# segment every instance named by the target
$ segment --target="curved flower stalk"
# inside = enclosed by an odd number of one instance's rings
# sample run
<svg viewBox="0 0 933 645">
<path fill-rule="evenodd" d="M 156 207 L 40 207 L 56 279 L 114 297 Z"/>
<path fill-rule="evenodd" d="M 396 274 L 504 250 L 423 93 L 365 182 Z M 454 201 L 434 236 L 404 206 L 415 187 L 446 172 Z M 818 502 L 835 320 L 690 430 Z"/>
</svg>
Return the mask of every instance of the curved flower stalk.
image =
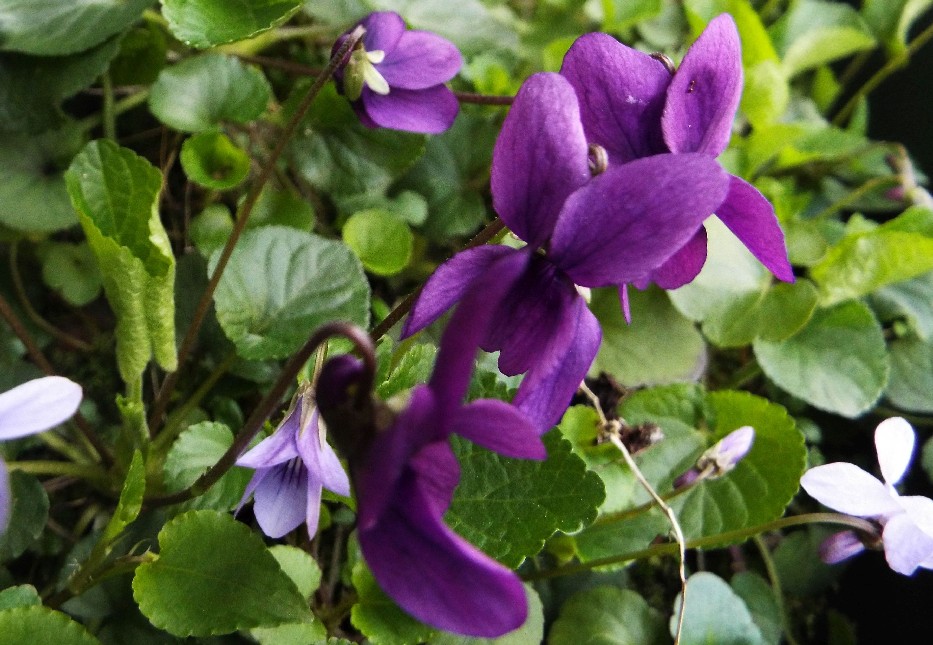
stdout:
<svg viewBox="0 0 933 645">
<path fill-rule="evenodd" d="M 399 414 L 375 426 L 369 414 L 369 428 L 355 419 L 358 413 L 344 408 L 363 368 L 352 356 L 337 357 L 325 364 L 318 382 L 318 403 L 340 446 L 348 446 L 358 509 L 358 539 L 364 557 L 382 589 L 406 611 L 424 623 L 451 632 L 483 638 L 498 637 L 521 626 L 527 618 L 527 601 L 519 576 L 486 555 L 452 531 L 442 520 L 459 480 L 459 465 L 449 444 L 449 435 L 454 432 L 490 449 L 511 457 L 541 459 L 547 455 L 536 430 L 516 409 L 502 401 L 489 399 L 463 404 L 473 366 L 477 345 L 496 305 L 510 285 L 508 277 L 500 281 L 491 273 L 456 311 L 442 338 L 435 368 L 430 383 L 413 388 L 408 406 Z M 514 274 L 508 269 L 522 258 L 509 257 L 493 264 L 506 277 Z"/>
<path fill-rule="evenodd" d="M 913 429 L 903 418 L 895 417 L 883 421 L 876 429 L 875 442 L 883 483 L 857 466 L 848 463 L 838 462 L 812 468 L 801 477 L 801 485 L 811 497 L 828 507 L 843 513 L 876 521 L 883 527 L 882 540 L 887 561 L 893 570 L 904 575 L 911 575 L 918 567 L 933 568 L 933 500 L 920 496 L 900 496 L 894 488 L 908 470 L 914 448 L 915 436 Z M 862 551 L 865 547 L 855 533 L 847 531 L 830 537 L 821 549 L 822 558 L 829 563 L 839 562 Z"/>
<path fill-rule="evenodd" d="M 489 333 L 482 338 L 481 347 L 487 351 L 500 351 L 499 368 L 506 375 L 526 374 L 513 402 L 544 432 L 559 420 L 595 357 L 601 338 L 599 326 L 576 287 L 623 286 L 646 278 L 692 238 L 704 220 L 725 197 L 729 179 L 713 158 L 701 153 L 662 154 L 604 168 L 591 156 L 574 89 L 565 78 L 553 72 L 530 76 L 517 95 L 494 148 L 491 180 L 494 207 L 507 226 L 529 246 L 519 251 L 505 246 L 482 246 L 460 253 L 439 268 L 426 284 L 402 331 L 404 338 L 427 326 L 457 301 L 478 289 L 477 284 L 494 272 L 513 285 L 495 313 Z"/>
<path fill-rule="evenodd" d="M 741 44 L 734 21 L 727 13 L 714 18 L 688 51 L 673 76 L 664 64 L 647 54 L 625 46 L 607 34 L 591 33 L 578 38 L 565 56 L 561 72 L 577 92 L 586 140 L 606 149 L 610 163 L 623 164 L 662 153 L 698 153 L 715 158 L 726 149 L 742 90 Z M 728 194 L 711 210 L 778 279 L 789 282 L 795 280 L 787 255 L 783 234 L 771 204 L 755 187 L 739 177 L 730 176 Z M 641 289 L 649 280 L 668 290 L 690 282 L 699 272 L 706 260 L 706 236 L 703 227 L 676 254 L 646 277 L 634 282 Z"/>
<path fill-rule="evenodd" d="M 75 413 L 82 398 L 82 390 L 80 386 L 66 378 L 57 376 L 50 376 L 29 381 L 0 394 L 0 441 L 16 439 L 38 433 L 58 425 L 68 419 Z M 0 535 L 7 529 L 12 508 L 12 500 L 6 464 L 0 458 Z"/>
<path fill-rule="evenodd" d="M 442 133 L 451 127 L 459 111 L 459 103 L 453 93 L 444 84 L 457 74 L 463 63 L 461 55 L 454 44 L 439 36 L 426 31 L 406 30 L 403 19 L 395 12 L 373 12 L 360 23 L 366 30 L 361 43 L 350 53 L 344 66 L 335 76 L 338 88 L 348 99 L 364 125 L 371 128 L 380 127 L 429 134 Z M 349 31 L 334 44 L 335 53 Z"/>
<path fill-rule="evenodd" d="M 309 537 L 313 537 L 317 531 L 323 487 L 345 497 L 350 495 L 349 480 L 334 451 L 326 441 L 324 428 L 313 402 L 311 388 L 306 384 L 299 391 L 291 409 L 274 433 L 237 459 L 236 465 L 256 469 L 237 508 L 237 513 L 252 495 L 256 519 L 264 534 L 273 538 L 281 538 L 305 521 Z"/>
</svg>

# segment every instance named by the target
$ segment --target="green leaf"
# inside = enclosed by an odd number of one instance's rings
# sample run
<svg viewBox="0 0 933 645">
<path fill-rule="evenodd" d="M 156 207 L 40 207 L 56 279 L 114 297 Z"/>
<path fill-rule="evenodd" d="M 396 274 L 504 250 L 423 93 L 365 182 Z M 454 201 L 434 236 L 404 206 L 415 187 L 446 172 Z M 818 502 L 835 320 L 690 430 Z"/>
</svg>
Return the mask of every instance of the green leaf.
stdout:
<svg viewBox="0 0 933 645">
<path fill-rule="evenodd" d="M 907 48 L 907 36 L 913 23 L 933 4 L 932 0 L 863 0 L 861 14 L 879 39 L 885 43 L 892 55 L 899 54 Z"/>
<path fill-rule="evenodd" d="M 76 127 L 66 126 L 61 129 L 44 132 L 36 135 L 10 134 L 0 137 L 0 176 L 4 177 L 0 185 L 0 223 L 12 229 L 28 233 L 48 233 L 74 226 L 78 221 L 68 196 L 63 175 L 65 169 L 84 144 L 85 137 Z"/>
<path fill-rule="evenodd" d="M 544 615 L 542 603 L 538 595 L 530 584 L 525 584 L 525 591 L 528 604 L 528 617 L 522 626 L 497 638 L 486 639 L 455 635 L 447 632 L 440 632 L 428 641 L 428 645 L 524 645 L 534 643 L 542 643 L 544 635 Z"/>
<path fill-rule="evenodd" d="M 905 318 L 916 335 L 925 340 L 933 339 L 933 271 L 913 279 L 901 282 L 884 287 L 871 294 L 870 300 L 874 308 L 882 319 L 886 320 L 901 317 Z"/>
<path fill-rule="evenodd" d="M 398 607 L 379 587 L 371 572 L 361 559 L 354 565 L 352 573 L 352 583 L 358 595 L 358 601 L 352 608 L 351 617 L 352 625 L 361 631 L 374 645 L 406 645 L 410 643 L 419 643 L 427 641 L 436 634 L 436 630 L 415 620 Z"/>
<path fill-rule="evenodd" d="M 267 187 L 262 192 L 253 210 L 247 223 L 247 229 L 257 227 L 274 225 L 285 226 L 309 232 L 313 229 L 316 216 L 314 208 L 300 196 L 287 190 L 278 190 Z"/>
<path fill-rule="evenodd" d="M 583 643 L 606 645 L 664 645 L 668 642 L 663 618 L 657 610 L 649 606 L 645 599 L 634 591 L 608 586 L 600 586 L 575 593 L 562 607 L 558 617 L 552 626 L 548 636 L 548 645 L 576 645 Z"/>
<path fill-rule="evenodd" d="M 176 492 L 187 488 L 216 463 L 232 444 L 234 439 L 233 434 L 227 426 L 218 422 L 204 421 L 191 426 L 179 435 L 166 457 L 164 469 L 165 488 L 170 492 Z M 190 508 L 207 508 L 217 510 L 229 510 L 238 503 L 252 474 L 250 469 L 235 466 L 228 470 L 206 493 L 188 503 Z"/>
<path fill-rule="evenodd" d="M 377 388 L 377 393 L 384 401 L 399 393 L 412 388 L 419 384 L 427 381 L 430 377 L 438 349 L 432 345 L 424 344 L 414 344 L 401 357 L 388 376 Z"/>
<path fill-rule="evenodd" d="M 556 531 L 575 532 L 593 521 L 604 496 L 604 489 L 598 476 L 586 470 L 584 462 L 572 452 L 570 444 L 557 432 L 552 431 L 543 437 L 549 457 L 543 462 L 505 458 L 458 438 L 453 439 L 454 448 L 461 465 L 461 479 L 445 519 L 450 527 L 485 552 L 508 566 L 517 567 L 525 558 L 539 553 L 546 539 Z"/>
<path fill-rule="evenodd" d="M 775 593 L 766 580 L 756 573 L 745 571 L 734 575 L 730 582 L 732 589 L 744 602 L 749 610 L 754 621 L 762 635 L 763 644 L 771 645 L 780 645 L 783 631 L 783 623 L 780 608 L 775 597 Z"/>
<path fill-rule="evenodd" d="M 175 260 L 158 212 L 158 198 L 162 183 L 161 173 L 146 160 L 108 140 L 97 140 L 88 144 L 74 160 L 65 176 L 69 194 L 101 272 L 105 293 L 117 317 L 117 360 L 121 375 L 126 383 L 136 382 L 151 357 L 169 372 L 176 368 L 174 317 L 174 292 Z"/>
<path fill-rule="evenodd" d="M 414 240 L 411 232 L 406 223 L 387 211 L 376 209 L 368 209 L 356 213 L 349 218 L 342 231 L 344 241 L 358 256 L 367 270 L 377 275 L 387 276 L 397 274 L 406 267 L 411 257 Z"/>
<path fill-rule="evenodd" d="M 135 451 L 131 460 L 117 506 L 113 515 L 104 529 L 99 540 L 99 544 L 106 544 L 111 542 L 119 536 L 127 526 L 137 518 L 141 509 L 145 491 L 146 479 L 145 465 L 140 451 Z"/>
<path fill-rule="evenodd" d="M 250 167 L 250 159 L 247 153 L 238 147 L 224 134 L 214 131 L 206 131 L 194 135 L 186 140 L 182 146 L 180 158 L 183 169 L 191 180 L 202 186 L 219 190 L 230 189 L 240 184 L 247 177 Z"/>
<path fill-rule="evenodd" d="M 591 309 L 601 323 L 603 334 L 602 343 L 591 372 L 606 371 L 626 385 L 641 385 L 697 378 L 705 358 L 705 348 L 702 337 L 691 322 L 678 314 L 663 291 L 652 286 L 647 291 L 629 290 L 632 322 L 627 325 L 622 314 L 617 290 L 613 288 L 594 290 Z"/>
<path fill-rule="evenodd" d="M 321 582 L 321 570 L 314 558 L 308 553 L 296 547 L 285 545 L 276 545 L 268 549 L 282 569 L 292 580 L 304 598 L 309 599 Z"/>
<path fill-rule="evenodd" d="M 266 628 L 257 628 L 250 631 L 250 635 L 256 639 L 261 645 L 303 645 L 328 643 L 332 642 L 327 637 L 327 632 L 324 626 L 319 622 L 309 623 L 298 623 Z"/>
<path fill-rule="evenodd" d="M 837 579 L 844 568 L 823 563 L 819 556 L 820 545 L 832 534 L 839 531 L 838 527 L 815 526 L 811 524 L 806 529 L 792 532 L 785 536 L 773 553 L 774 562 L 784 593 L 790 596 L 812 596 L 822 593 Z"/>
<path fill-rule="evenodd" d="M 850 301 L 830 308 L 817 310 L 804 328 L 792 337 L 779 342 L 756 340 L 754 344 L 755 355 L 765 374 L 781 388 L 818 408 L 852 418 L 858 416 L 867 410 L 877 401 L 888 381 L 889 366 L 882 329 L 870 310 L 860 302 Z"/>
<path fill-rule="evenodd" d="M 225 121 L 247 123 L 257 118 L 264 112 L 271 97 L 271 87 L 259 68 L 242 63 L 238 58 L 217 53 L 210 53 L 185 59 L 179 63 L 162 71 L 150 90 L 149 103 L 150 110 L 159 120 L 179 131 L 197 132 L 211 129 Z"/>
<path fill-rule="evenodd" d="M 746 70 L 744 87 L 740 106 L 743 113 L 747 116 L 750 123 L 756 128 L 761 128 L 779 121 L 787 109 L 790 101 L 790 88 L 782 68 L 779 63 L 773 60 L 763 60 Z"/>
<path fill-rule="evenodd" d="M 783 65 L 788 77 L 792 77 L 801 71 L 819 66 L 864 50 L 873 48 L 876 42 L 871 30 L 855 9 L 848 5 L 820 0 L 801 0 L 792 4 L 790 10 L 780 18 L 771 29 L 771 34 L 783 59 Z"/>
<path fill-rule="evenodd" d="M 688 580 L 686 591 L 686 603 L 681 641 L 682 645 L 708 645 L 712 643 L 719 645 L 764 645 L 764 640 L 747 607 L 740 597 L 721 578 L 711 573 L 701 572 L 692 575 Z M 674 635 L 678 623 L 680 600 L 680 593 L 674 603 L 675 613 L 670 622 L 670 633 Z"/>
<path fill-rule="evenodd" d="M 290 143 L 290 152 L 295 169 L 315 187 L 337 196 L 353 195 L 364 192 L 383 193 L 395 179 L 401 176 L 424 151 L 425 136 L 380 128 L 372 129 L 363 126 L 344 97 L 338 95 L 332 83 L 321 91 L 313 103 L 297 134 Z M 307 84 L 299 84 L 293 97 L 302 96 L 307 89 Z"/>
<path fill-rule="evenodd" d="M 890 401 L 899 408 L 915 412 L 926 413 L 933 412 L 933 342 L 910 336 L 896 340 L 890 345 L 891 365 L 890 381 L 884 393 Z"/>
<path fill-rule="evenodd" d="M 141 26 L 130 29 L 120 41 L 120 49 L 116 58 L 112 61 L 109 71 L 111 82 L 115 85 L 150 85 L 155 82 L 159 74 L 166 64 L 166 56 L 168 47 L 166 33 L 153 22 L 148 22 Z"/>
<path fill-rule="evenodd" d="M 18 607 L 39 606 L 42 602 L 36 589 L 31 585 L 25 584 L 7 588 L 0 591 L 0 611 Z"/>
<path fill-rule="evenodd" d="M 43 642 L 59 645 L 100 645 L 99 641 L 85 630 L 82 626 L 64 614 L 42 606 L 27 606 L 0 611 L 0 645 L 22 645 L 26 643 L 37 643 L 36 637 L 40 635 Z"/>
<path fill-rule="evenodd" d="M 332 320 L 346 320 L 366 328 L 368 323 L 370 290 L 359 261 L 344 244 L 285 227 L 271 226 L 245 232 L 234 252 L 215 293 L 217 317 L 228 338 L 234 342 L 241 357 L 252 360 L 283 358 L 295 352 L 319 325 Z M 215 252 L 211 259 L 209 273 L 216 267 L 219 253 Z"/>
<path fill-rule="evenodd" d="M 55 57 L 38 57 L 19 54 L 4 54 L 0 59 L 0 132 L 21 131 L 35 133 L 60 127 L 65 120 L 59 106 L 62 101 L 92 84 L 107 68 L 109 62 L 118 52 L 118 39 L 112 39 L 93 49 L 69 56 Z"/>
<path fill-rule="evenodd" d="M 119 2 L 101 2 L 97 0 L 74 0 L 67 2 L 56 0 L 3 0 L 0 4 L 0 49 L 44 56 L 56 56 L 83 51 L 97 45 L 135 22 L 150 4 L 152 0 L 123 0 Z"/>
<path fill-rule="evenodd" d="M 10 473 L 10 488 L 12 499 L 12 505 L 9 524 L 6 531 L 0 535 L 0 562 L 10 561 L 20 555 L 35 542 L 42 533 L 48 519 L 49 499 L 43 487 L 35 477 L 14 471 Z"/>
<path fill-rule="evenodd" d="M 203 48 L 249 38 L 284 22 L 301 6 L 301 0 L 162 0 L 162 13 L 168 22 L 170 30 L 177 38 L 194 47 Z"/>
<path fill-rule="evenodd" d="M 686 0 L 684 4 L 688 20 L 694 35 L 698 36 L 712 19 L 723 13 L 729 13 L 734 19 L 741 39 L 743 68 L 750 68 L 764 61 L 780 62 L 777 53 L 757 12 L 748 0 Z"/>
<path fill-rule="evenodd" d="M 52 242 L 45 248 L 42 258 L 42 274 L 44 283 L 51 288 L 57 290 L 69 304 L 79 307 L 87 304 L 97 298 L 102 286 L 100 273 L 97 268 L 93 253 L 86 243 L 74 244 L 62 242 Z"/>
<path fill-rule="evenodd" d="M 207 257 L 224 246 L 233 230 L 233 218 L 226 205 L 219 203 L 209 205 L 192 220 L 189 232 L 190 237 L 203 256 Z"/>
<path fill-rule="evenodd" d="M 169 521 L 159 533 L 160 555 L 153 561 L 144 563 L 137 568 L 133 582 L 134 597 L 144 615 L 157 627 L 177 636 L 205 636 L 230 633 L 238 630 L 312 621 L 313 617 L 302 595 L 257 535 L 227 514 L 210 511 L 189 511 Z"/>
<path fill-rule="evenodd" d="M 639 23 L 656 17 L 661 13 L 663 6 L 662 0 L 602 0 L 601 5 L 603 13 L 602 30 L 610 32 L 621 32 Z"/>
</svg>

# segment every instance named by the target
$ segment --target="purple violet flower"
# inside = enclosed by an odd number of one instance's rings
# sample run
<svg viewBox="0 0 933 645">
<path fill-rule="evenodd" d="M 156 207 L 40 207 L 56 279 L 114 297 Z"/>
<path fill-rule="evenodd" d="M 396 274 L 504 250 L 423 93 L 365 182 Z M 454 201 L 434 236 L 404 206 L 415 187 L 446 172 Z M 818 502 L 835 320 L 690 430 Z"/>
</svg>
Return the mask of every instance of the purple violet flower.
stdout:
<svg viewBox="0 0 933 645">
<path fill-rule="evenodd" d="M 50 376 L 29 381 L 0 394 L 0 441 L 16 439 L 41 432 L 62 423 L 74 414 L 82 398 L 82 390 L 80 386 L 66 378 L 57 376 Z M 0 535 L 6 530 L 12 509 L 12 499 L 7 466 L 0 458 Z"/>
<path fill-rule="evenodd" d="M 501 300 L 517 276 L 512 266 L 525 260 L 519 256 L 509 256 L 492 264 L 502 274 L 488 272 L 456 310 L 442 338 L 431 382 L 413 388 L 408 406 L 382 430 L 374 429 L 369 441 L 359 442 L 359 431 L 335 419 L 331 424 L 340 442 L 352 446 L 350 463 L 358 505 L 358 537 L 362 553 L 381 588 L 406 611 L 424 623 L 450 632 L 484 638 L 495 638 L 520 627 L 527 619 L 527 602 L 522 583 L 513 571 L 497 562 L 452 531 L 442 520 L 459 480 L 459 465 L 448 440 L 451 433 L 458 433 L 476 443 L 510 457 L 544 459 L 547 454 L 536 429 L 517 409 L 500 400 L 483 399 L 464 404 L 477 346 L 491 319 L 493 309 L 485 302 Z M 318 398 L 326 419 L 340 402 L 349 398 L 354 381 L 353 370 L 362 371 L 361 363 L 344 355 L 326 363 L 319 379 Z"/>
<path fill-rule="evenodd" d="M 395 12 L 373 12 L 360 22 L 366 30 L 359 45 L 350 53 L 344 66 L 335 76 L 338 88 L 348 99 L 364 125 L 372 128 L 381 127 L 421 133 L 434 134 L 446 131 L 453 123 L 459 111 L 459 103 L 453 92 L 444 85 L 457 74 L 463 63 L 461 56 L 455 45 L 440 36 L 426 31 L 406 30 L 404 20 Z M 345 33 L 334 46 L 335 53 L 346 37 Z"/>
<path fill-rule="evenodd" d="M 494 207 L 507 226 L 529 246 L 521 250 L 489 244 L 462 252 L 438 268 L 425 285 L 402 331 L 403 338 L 423 329 L 493 272 L 513 285 L 501 303 L 481 299 L 479 309 L 494 308 L 491 326 L 479 345 L 487 351 L 499 351 L 499 369 L 506 375 L 526 374 L 513 402 L 544 432 L 559 420 L 594 359 L 601 340 L 600 327 L 576 288 L 609 286 L 641 281 L 687 243 L 726 194 L 729 178 L 712 157 L 700 153 L 660 154 L 605 168 L 591 156 L 573 86 L 560 74 L 542 73 L 531 76 L 518 92 L 494 148 L 491 181 Z"/>
<path fill-rule="evenodd" d="M 810 469 L 801 477 L 801 485 L 809 495 L 824 505 L 845 514 L 871 519 L 883 526 L 882 540 L 886 558 L 893 571 L 910 576 L 918 567 L 933 568 L 933 500 L 920 496 L 900 496 L 894 488 L 906 472 L 912 457 L 916 436 L 908 422 L 900 417 L 884 420 L 876 429 L 875 442 L 883 483 L 857 466 L 842 462 L 828 464 Z M 851 538 L 839 534 L 830 538 L 833 542 L 824 549 L 832 561 L 840 561 L 846 554 L 853 555 L 861 550 L 853 547 Z"/>
<path fill-rule="evenodd" d="M 750 426 L 743 426 L 729 433 L 718 442 L 705 451 L 697 460 L 695 466 L 678 477 L 674 483 L 674 487 L 678 488 L 695 483 L 699 480 L 722 477 L 735 468 L 738 464 L 751 450 L 755 435 L 754 429 Z"/>
<path fill-rule="evenodd" d="M 726 149 L 742 89 L 741 43 L 734 21 L 727 13 L 713 19 L 688 51 L 673 77 L 665 64 L 647 54 L 625 46 L 607 34 L 593 33 L 578 37 L 566 55 L 560 72 L 577 91 L 583 125 L 587 140 L 606 149 L 611 164 L 623 164 L 662 153 L 698 153 L 715 158 Z M 783 234 L 771 204 L 755 187 L 737 176 L 730 176 L 728 194 L 711 210 L 778 279 L 788 282 L 795 281 L 785 247 Z M 689 283 L 699 272 L 706 260 L 706 234 L 702 226 L 689 242 L 647 277 L 633 282 L 641 288 L 650 280 L 668 290 Z"/>
<path fill-rule="evenodd" d="M 350 496 L 349 480 L 338 458 L 326 441 L 324 426 L 312 399 L 310 386 L 305 386 L 298 393 L 292 408 L 275 432 L 239 458 L 235 464 L 256 470 L 237 508 L 237 513 L 252 494 L 254 501 L 254 514 L 263 533 L 272 538 L 281 538 L 305 521 L 310 538 L 314 536 L 318 526 L 322 489 L 326 489 L 343 496 Z"/>
</svg>

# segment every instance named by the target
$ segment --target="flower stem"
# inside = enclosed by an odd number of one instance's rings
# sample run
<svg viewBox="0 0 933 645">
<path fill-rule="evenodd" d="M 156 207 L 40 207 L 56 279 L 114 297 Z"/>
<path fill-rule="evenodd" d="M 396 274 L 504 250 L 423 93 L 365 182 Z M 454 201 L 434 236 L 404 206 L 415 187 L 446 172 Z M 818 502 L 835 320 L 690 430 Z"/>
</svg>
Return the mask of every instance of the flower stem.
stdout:
<svg viewBox="0 0 933 645">
<path fill-rule="evenodd" d="M 273 174 L 277 163 L 314 100 L 339 67 L 347 53 L 355 46 L 365 31 L 360 25 L 348 37 L 310 87 L 296 110 L 279 135 L 277 143 L 239 209 L 233 229 L 219 257 L 206 289 L 202 295 L 180 347 L 178 355 L 178 369 L 167 376 L 155 400 L 149 420 L 150 433 L 154 435 L 167 407 L 169 397 L 174 390 L 181 370 L 190 353 L 213 299 L 214 294 L 234 249 L 258 200 L 262 190 Z"/>
<path fill-rule="evenodd" d="M 112 109 L 112 114 L 106 115 L 103 110 L 78 121 L 77 124 L 78 129 L 86 132 L 102 125 L 106 128 L 106 121 L 109 117 L 115 120 L 117 116 L 134 108 L 146 102 L 149 95 L 149 88 L 145 88 L 118 101 L 113 102 Z"/>
<path fill-rule="evenodd" d="M 887 185 L 892 187 L 896 186 L 900 183 L 900 179 L 895 176 L 882 176 L 868 180 L 857 188 L 851 191 L 816 214 L 811 219 L 817 221 L 827 217 L 844 208 L 854 203 L 872 191 Z"/>
<path fill-rule="evenodd" d="M 81 464 L 65 461 L 13 461 L 6 464 L 11 471 L 17 471 L 34 475 L 71 476 L 90 481 L 103 486 L 109 485 L 109 479 L 106 473 L 98 466 L 94 464 Z"/>
</svg>

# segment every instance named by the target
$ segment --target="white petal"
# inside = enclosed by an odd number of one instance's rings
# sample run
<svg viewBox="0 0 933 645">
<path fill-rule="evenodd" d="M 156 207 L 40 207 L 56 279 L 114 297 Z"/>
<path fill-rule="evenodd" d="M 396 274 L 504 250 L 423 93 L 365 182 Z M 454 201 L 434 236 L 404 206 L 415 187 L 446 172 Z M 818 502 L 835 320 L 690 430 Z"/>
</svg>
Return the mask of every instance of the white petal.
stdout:
<svg viewBox="0 0 933 645">
<path fill-rule="evenodd" d="M 363 75 L 366 85 L 376 94 L 384 96 L 390 94 L 390 86 L 384 77 L 377 71 L 375 67 L 370 64 L 363 67 Z"/>
<path fill-rule="evenodd" d="M 839 462 L 812 468 L 801 477 L 801 485 L 809 495 L 829 508 L 851 515 L 862 517 L 872 517 L 888 514 L 902 514 L 903 510 L 881 482 L 863 470 L 849 463 Z"/>
<path fill-rule="evenodd" d="M 913 429 L 907 421 L 899 417 L 894 417 L 885 420 L 879 424 L 875 432 L 875 442 L 879 464 L 884 481 L 892 485 L 898 483 L 906 471 L 911 460 L 915 442 L 915 434 Z"/>
<path fill-rule="evenodd" d="M 0 395 L 0 440 L 9 440 L 37 433 L 58 425 L 72 416 L 77 409 L 82 397 L 82 390 L 80 386 L 66 378 L 58 376 L 50 376 L 26 382 Z"/>
<path fill-rule="evenodd" d="M 933 539 L 933 501 L 929 498 L 921 496 L 905 496 L 898 498 L 898 501 L 912 521 L 917 527 L 928 535 Z"/>
<path fill-rule="evenodd" d="M 893 570 L 904 575 L 910 575 L 923 563 L 928 561 L 933 555 L 933 538 L 919 529 L 905 513 L 894 517 L 884 527 L 883 538 L 886 560 Z"/>
</svg>

